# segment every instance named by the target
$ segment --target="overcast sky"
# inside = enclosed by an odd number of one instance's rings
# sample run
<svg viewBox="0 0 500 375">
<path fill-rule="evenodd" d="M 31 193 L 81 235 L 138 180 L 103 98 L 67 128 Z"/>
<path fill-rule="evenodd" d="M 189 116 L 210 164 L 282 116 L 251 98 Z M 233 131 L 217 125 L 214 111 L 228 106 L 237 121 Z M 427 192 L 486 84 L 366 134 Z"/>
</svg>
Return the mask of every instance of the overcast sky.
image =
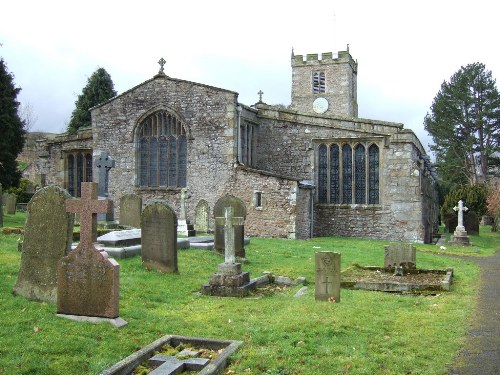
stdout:
<svg viewBox="0 0 500 375">
<path fill-rule="evenodd" d="M 64 131 L 74 108 L 75 101 L 92 73 L 100 67 L 105 68 L 110 75 L 119 94 L 153 77 L 159 70 L 157 62 L 163 56 L 166 60 L 165 73 L 172 77 L 219 87 L 239 92 L 239 102 L 248 105 L 258 102 L 258 90 L 264 91 L 263 100 L 269 104 L 290 104 L 291 76 L 290 58 L 292 47 L 297 54 L 336 52 L 350 46 L 350 53 L 358 62 L 358 95 L 359 117 L 402 123 L 417 134 L 426 148 L 431 141 L 423 127 L 423 121 L 442 82 L 448 79 L 462 66 L 475 62 L 484 63 L 495 79 L 500 69 L 499 32 L 498 28 L 499 6 L 492 0 L 461 1 L 435 0 L 404 1 L 379 0 L 239 1 L 231 0 L 129 1 L 89 0 L 83 1 L 26 0 L 2 2 L 0 18 L 0 52 L 21 91 L 19 99 L 22 104 L 30 104 L 37 119 L 32 130 L 55 132 Z"/>
</svg>

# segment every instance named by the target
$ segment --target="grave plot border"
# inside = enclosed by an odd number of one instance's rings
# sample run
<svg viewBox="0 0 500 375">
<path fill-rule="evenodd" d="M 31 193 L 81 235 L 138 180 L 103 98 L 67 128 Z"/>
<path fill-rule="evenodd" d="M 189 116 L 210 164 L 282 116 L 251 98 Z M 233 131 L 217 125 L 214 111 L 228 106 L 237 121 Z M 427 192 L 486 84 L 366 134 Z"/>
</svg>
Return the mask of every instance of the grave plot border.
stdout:
<svg viewBox="0 0 500 375">
<path fill-rule="evenodd" d="M 197 375 L 212 375 L 219 374 L 227 365 L 228 358 L 244 343 L 242 341 L 210 339 L 197 337 L 192 337 L 172 335 L 165 335 L 136 352 L 125 358 L 106 370 L 100 373 L 100 375 L 127 375 L 132 374 L 136 367 L 154 355 L 154 352 L 158 350 L 163 346 L 167 344 L 175 347 L 182 343 L 212 350 L 224 349 L 200 371 Z"/>
</svg>

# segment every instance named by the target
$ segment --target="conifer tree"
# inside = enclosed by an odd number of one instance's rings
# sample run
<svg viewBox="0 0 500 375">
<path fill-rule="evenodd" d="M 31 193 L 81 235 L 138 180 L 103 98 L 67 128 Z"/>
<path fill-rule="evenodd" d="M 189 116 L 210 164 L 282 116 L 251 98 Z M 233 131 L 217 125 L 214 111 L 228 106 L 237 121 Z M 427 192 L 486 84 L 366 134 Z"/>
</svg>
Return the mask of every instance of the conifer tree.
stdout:
<svg viewBox="0 0 500 375">
<path fill-rule="evenodd" d="M 116 95 L 116 91 L 114 89 L 114 85 L 110 76 L 104 68 L 98 68 L 88 79 L 87 85 L 83 88 L 82 92 L 75 103 L 75 108 L 72 114 L 67 130 L 68 133 L 73 134 L 80 128 L 91 126 L 91 115 L 89 109 L 108 100 Z"/>
<path fill-rule="evenodd" d="M 14 82 L 14 76 L 8 70 L 3 58 L 0 58 L 0 179 L 3 189 L 17 185 L 21 176 L 20 170 L 18 171 L 16 158 L 23 148 L 25 140 L 25 131 L 23 122 L 20 118 L 18 113 L 19 103 L 17 100 L 17 96 L 22 89 L 16 88 Z"/>
</svg>

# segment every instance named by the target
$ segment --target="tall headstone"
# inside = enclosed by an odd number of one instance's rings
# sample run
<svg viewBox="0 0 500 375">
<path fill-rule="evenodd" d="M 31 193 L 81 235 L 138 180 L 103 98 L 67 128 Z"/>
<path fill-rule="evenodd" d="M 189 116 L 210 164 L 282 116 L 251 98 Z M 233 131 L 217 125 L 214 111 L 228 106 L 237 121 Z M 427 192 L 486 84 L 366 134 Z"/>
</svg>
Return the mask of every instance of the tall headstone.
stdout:
<svg viewBox="0 0 500 375">
<path fill-rule="evenodd" d="M 16 209 L 17 197 L 15 194 L 8 194 L 7 193 L 5 203 L 7 215 L 8 214 L 14 215 L 16 213 Z"/>
<path fill-rule="evenodd" d="M 466 232 L 467 230 L 468 235 L 479 235 L 479 228 L 480 222 L 479 218 L 475 212 L 473 211 L 468 211 L 464 216 L 463 221 L 464 219 L 464 225 Z"/>
<path fill-rule="evenodd" d="M 2 197 L 3 196 L 2 189 L 2 184 L 0 184 L 0 227 L 3 227 L 3 202 Z"/>
<path fill-rule="evenodd" d="M 384 268 L 393 270 L 397 267 L 402 267 L 403 270 L 409 269 L 416 269 L 416 248 L 413 244 L 395 243 L 384 246 Z"/>
<path fill-rule="evenodd" d="M 464 212 L 469 209 L 464 205 L 462 200 L 460 200 L 457 206 L 453 208 L 457 213 L 458 220 L 458 224 L 451 239 L 450 238 L 450 243 L 460 245 L 470 245 L 470 240 L 468 236 L 467 232 L 464 226 L 463 216 Z"/>
<path fill-rule="evenodd" d="M 187 218 L 187 200 L 189 196 L 187 188 L 182 188 L 180 196 L 180 217 L 178 221 L 178 226 L 177 228 L 178 234 L 185 236 L 195 236 L 196 234 L 194 227 Z"/>
<path fill-rule="evenodd" d="M 136 228 L 140 228 L 141 224 L 142 202 L 142 198 L 135 194 L 128 194 L 120 197 L 120 217 L 119 219 L 120 225 L 133 227 Z"/>
<path fill-rule="evenodd" d="M 97 183 L 83 181 L 81 191 L 81 199 L 72 199 L 66 201 L 66 208 L 68 212 L 80 213 L 80 241 L 76 249 L 60 260 L 58 267 L 57 300 L 57 313 L 64 315 L 73 315 L 114 319 L 119 316 L 119 265 L 113 258 L 108 258 L 106 253 L 96 248 L 94 244 L 96 240 L 97 213 L 106 213 L 111 206 L 108 200 L 97 200 Z"/>
<path fill-rule="evenodd" d="M 21 256 L 21 263 L 18 278 L 13 290 L 14 294 L 23 296 L 31 300 L 56 303 L 57 293 L 57 264 L 71 249 L 73 229 L 74 214 L 66 212 L 66 200 L 72 198 L 66 191 L 56 186 L 48 186 L 36 192 L 28 204 L 26 225 L 24 229 L 23 248 Z"/>
<path fill-rule="evenodd" d="M 110 170 L 115 167 L 115 162 L 107 151 L 103 151 L 98 158 L 94 162 L 95 167 L 98 168 L 98 196 L 100 200 L 104 199 L 108 196 L 109 174 Z M 111 209 L 106 213 L 99 213 L 97 217 L 97 221 L 113 221 L 114 219 L 113 210 Z"/>
<path fill-rule="evenodd" d="M 232 206 L 235 224 L 234 245 L 237 258 L 245 258 L 244 237 L 244 221 L 246 217 L 246 208 L 242 200 L 231 195 L 227 195 L 220 198 L 216 203 L 214 207 L 215 228 L 214 239 L 214 247 L 219 253 L 224 253 L 225 245 L 224 233 L 225 223 L 225 209 Z"/>
<path fill-rule="evenodd" d="M 204 200 L 200 200 L 197 205 L 195 211 L 195 230 L 199 233 L 208 233 L 209 229 L 209 207 L 208 202 Z"/>
<path fill-rule="evenodd" d="M 333 298 L 336 302 L 340 302 L 340 286 L 341 282 L 340 275 L 341 270 L 340 265 L 341 254 L 334 252 L 317 252 L 315 255 L 315 266 L 316 270 L 315 277 L 315 300 L 325 301 Z"/>
<path fill-rule="evenodd" d="M 203 284 L 201 291 L 203 294 L 217 296 L 228 296 L 239 297 L 248 295 L 250 290 L 254 289 L 256 285 L 256 280 L 250 281 L 249 273 L 241 271 L 241 263 L 236 263 L 236 250 L 234 246 L 234 239 L 237 225 L 235 225 L 232 206 L 226 207 L 224 217 L 225 221 L 224 225 L 225 237 L 225 262 L 218 265 L 218 271 L 212 275 L 209 284 Z"/>
<path fill-rule="evenodd" d="M 141 248 L 142 260 L 145 267 L 163 272 L 178 273 L 177 250 L 177 218 L 175 212 L 169 207 L 162 203 L 154 203 L 145 207 L 142 214 L 141 221 Z"/>
</svg>

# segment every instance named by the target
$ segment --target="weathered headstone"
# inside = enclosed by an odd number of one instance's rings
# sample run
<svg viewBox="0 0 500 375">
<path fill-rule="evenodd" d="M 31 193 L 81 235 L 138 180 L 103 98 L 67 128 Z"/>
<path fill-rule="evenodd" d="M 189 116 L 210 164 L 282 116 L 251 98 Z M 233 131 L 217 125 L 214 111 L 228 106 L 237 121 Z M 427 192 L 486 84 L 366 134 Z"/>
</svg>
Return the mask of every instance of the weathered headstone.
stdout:
<svg viewBox="0 0 500 375">
<path fill-rule="evenodd" d="M 236 263 L 236 253 L 234 245 L 234 239 L 237 225 L 235 224 L 234 219 L 238 222 L 240 218 L 233 218 L 233 207 L 229 206 L 225 209 L 224 223 L 225 237 L 225 262 L 218 265 L 218 271 L 212 275 L 209 283 L 202 286 L 201 293 L 216 296 L 245 296 L 249 294 L 249 291 L 255 288 L 256 284 L 255 280 L 250 281 L 249 273 L 241 271 L 241 263 Z"/>
<path fill-rule="evenodd" d="M 0 184 L 0 227 L 3 227 L 3 202 L 2 198 L 3 198 L 2 188 L 2 184 Z"/>
<path fill-rule="evenodd" d="M 334 252 L 317 252 L 315 255 L 315 266 L 316 270 L 315 279 L 315 300 L 328 300 L 332 297 L 335 302 L 340 302 L 340 286 L 341 282 L 340 277 L 340 260 L 341 254 Z"/>
<path fill-rule="evenodd" d="M 119 316 L 119 265 L 113 258 L 108 258 L 106 254 L 95 247 L 97 219 L 97 213 L 107 212 L 111 207 L 108 200 L 97 200 L 97 183 L 83 181 L 81 191 L 81 199 L 71 199 L 66 202 L 67 212 L 80 212 L 80 241 L 76 249 L 60 260 L 58 267 L 57 302 L 57 312 L 61 315 L 73 315 L 114 319 Z"/>
<path fill-rule="evenodd" d="M 465 229 L 469 235 L 479 235 L 479 227 L 480 221 L 477 215 L 474 211 L 468 211 L 464 216 L 464 225 Z"/>
<path fill-rule="evenodd" d="M 196 234 L 194 227 L 187 218 L 187 200 L 189 196 L 187 188 L 182 188 L 180 196 L 180 217 L 178 221 L 178 226 L 177 228 L 178 234 L 185 236 L 195 236 Z"/>
<path fill-rule="evenodd" d="M 142 198 L 135 194 L 128 194 L 121 197 L 120 202 L 120 217 L 119 219 L 120 225 L 133 227 L 136 228 L 140 228 L 141 224 L 142 202 Z"/>
<path fill-rule="evenodd" d="M 145 267 L 163 272 L 178 273 L 177 252 L 177 218 L 175 212 L 169 207 L 162 203 L 153 203 L 146 206 L 142 213 L 141 222 L 141 248 L 142 260 Z"/>
<path fill-rule="evenodd" d="M 4 203 L 6 207 L 6 211 L 8 215 L 9 214 L 13 215 L 16 213 L 16 209 L 17 197 L 15 194 L 7 194 L 3 196 L 7 198 L 6 199 Z"/>
<path fill-rule="evenodd" d="M 94 162 L 95 167 L 98 168 L 98 196 L 100 200 L 105 199 L 108 195 L 109 175 L 110 169 L 115 166 L 115 162 L 107 151 L 103 151 L 98 158 Z M 97 218 L 98 221 L 114 221 L 113 209 L 111 207 L 108 212 L 104 213 L 98 213 Z"/>
<path fill-rule="evenodd" d="M 215 228 L 214 239 L 214 249 L 221 253 L 224 253 L 225 243 L 224 236 L 225 218 L 224 220 L 225 210 L 228 207 L 232 207 L 235 222 L 234 246 L 237 258 L 245 258 L 244 237 L 244 221 L 246 217 L 246 208 L 242 200 L 231 195 L 226 195 L 217 201 L 214 207 Z"/>
<path fill-rule="evenodd" d="M 73 229 L 74 214 L 66 212 L 66 200 L 72 198 L 66 191 L 56 186 L 49 186 L 39 190 L 28 203 L 28 211 L 24 234 L 21 258 L 21 263 L 18 278 L 13 290 L 16 295 L 20 295 L 32 300 L 56 303 L 57 293 L 57 264 L 71 249 Z"/>
<path fill-rule="evenodd" d="M 393 270 L 397 267 L 402 267 L 403 270 L 412 269 L 416 269 L 416 248 L 414 245 L 405 243 L 395 243 L 384 246 L 384 268 Z"/>
<path fill-rule="evenodd" d="M 444 217 L 445 229 L 446 233 L 453 233 L 458 224 L 458 221 L 457 214 L 453 212 L 447 212 Z"/>
<path fill-rule="evenodd" d="M 201 233 L 208 233 L 209 229 L 209 207 L 208 202 L 204 200 L 200 200 L 197 205 L 195 211 L 195 228 L 196 232 Z"/>
</svg>

